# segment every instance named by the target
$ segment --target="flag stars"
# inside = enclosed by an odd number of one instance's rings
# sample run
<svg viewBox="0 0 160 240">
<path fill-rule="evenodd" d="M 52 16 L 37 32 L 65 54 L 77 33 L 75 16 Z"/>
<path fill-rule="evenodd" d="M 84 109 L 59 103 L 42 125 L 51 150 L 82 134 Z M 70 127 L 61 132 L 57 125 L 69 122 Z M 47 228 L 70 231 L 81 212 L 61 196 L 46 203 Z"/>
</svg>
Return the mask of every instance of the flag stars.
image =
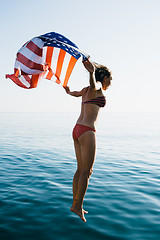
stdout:
<svg viewBox="0 0 160 240">
<path fill-rule="evenodd" d="M 45 42 L 45 46 L 53 47 L 57 48 L 55 47 L 62 49 L 67 52 L 71 55 L 77 59 L 79 58 L 81 54 L 77 51 L 74 49 L 78 47 L 69 40 L 61 35 L 54 32 L 51 32 L 44 35 L 42 35 L 39 37 L 44 38 L 43 41 Z"/>
</svg>

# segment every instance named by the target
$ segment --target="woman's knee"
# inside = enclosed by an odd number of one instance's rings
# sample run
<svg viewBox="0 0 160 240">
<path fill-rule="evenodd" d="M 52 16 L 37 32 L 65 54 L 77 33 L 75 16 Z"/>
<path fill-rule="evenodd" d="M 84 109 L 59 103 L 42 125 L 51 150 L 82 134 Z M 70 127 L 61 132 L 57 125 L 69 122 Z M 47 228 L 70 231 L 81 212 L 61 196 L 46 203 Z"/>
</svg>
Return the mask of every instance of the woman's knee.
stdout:
<svg viewBox="0 0 160 240">
<path fill-rule="evenodd" d="M 90 178 L 90 177 L 93 172 L 93 170 L 91 169 L 87 170 L 83 170 L 82 173 L 82 174 L 88 178 Z"/>
<path fill-rule="evenodd" d="M 90 169 L 89 173 L 88 177 L 89 175 L 89 179 L 91 175 L 92 175 L 93 171 L 93 169 Z"/>
</svg>

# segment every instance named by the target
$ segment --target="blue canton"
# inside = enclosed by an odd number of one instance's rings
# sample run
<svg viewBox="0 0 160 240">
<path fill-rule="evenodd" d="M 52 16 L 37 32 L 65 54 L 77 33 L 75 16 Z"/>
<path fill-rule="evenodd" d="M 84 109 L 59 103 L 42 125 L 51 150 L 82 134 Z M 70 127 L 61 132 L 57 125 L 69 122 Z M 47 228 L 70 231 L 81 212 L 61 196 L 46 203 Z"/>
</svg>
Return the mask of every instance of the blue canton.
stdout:
<svg viewBox="0 0 160 240">
<path fill-rule="evenodd" d="M 58 48 L 62 49 L 67 52 L 78 60 L 79 59 L 81 55 L 78 51 L 78 47 L 72 42 L 68 39 L 62 35 L 54 32 L 50 32 L 50 33 L 45 34 L 38 37 L 39 38 L 43 41 L 44 41 L 44 46 L 49 46 Z M 77 50 L 73 49 L 76 48 Z M 71 47 L 72 45 L 73 47 L 73 48 Z"/>
</svg>

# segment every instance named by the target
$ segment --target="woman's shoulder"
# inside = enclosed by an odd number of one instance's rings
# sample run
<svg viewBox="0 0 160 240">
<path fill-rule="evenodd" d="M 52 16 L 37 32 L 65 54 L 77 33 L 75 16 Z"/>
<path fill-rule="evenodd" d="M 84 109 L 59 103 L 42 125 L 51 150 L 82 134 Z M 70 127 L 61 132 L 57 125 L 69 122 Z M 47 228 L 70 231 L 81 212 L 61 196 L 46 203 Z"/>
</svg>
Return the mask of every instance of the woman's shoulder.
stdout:
<svg viewBox="0 0 160 240">
<path fill-rule="evenodd" d="M 87 93 L 90 87 L 90 86 L 86 87 L 85 87 L 81 90 L 83 94 Z"/>
<path fill-rule="evenodd" d="M 104 96 L 101 89 L 95 90 L 97 89 L 95 89 L 90 86 L 86 86 L 88 87 L 84 87 L 81 91 L 83 96 L 86 95 L 90 96 L 91 97 Z"/>
</svg>

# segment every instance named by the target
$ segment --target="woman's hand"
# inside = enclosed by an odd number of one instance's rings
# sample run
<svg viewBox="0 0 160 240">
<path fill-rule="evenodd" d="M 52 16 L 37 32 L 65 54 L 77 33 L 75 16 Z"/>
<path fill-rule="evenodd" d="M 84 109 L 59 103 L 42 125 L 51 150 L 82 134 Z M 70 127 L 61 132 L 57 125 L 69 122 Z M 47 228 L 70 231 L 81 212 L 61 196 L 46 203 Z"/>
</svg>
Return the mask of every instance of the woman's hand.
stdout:
<svg viewBox="0 0 160 240">
<path fill-rule="evenodd" d="M 91 73 L 95 72 L 94 71 L 94 67 L 92 63 L 88 60 L 84 60 L 86 61 L 82 61 L 85 68 Z"/>
<path fill-rule="evenodd" d="M 67 86 L 64 87 L 64 88 L 67 94 L 70 94 L 70 88 Z"/>
</svg>

